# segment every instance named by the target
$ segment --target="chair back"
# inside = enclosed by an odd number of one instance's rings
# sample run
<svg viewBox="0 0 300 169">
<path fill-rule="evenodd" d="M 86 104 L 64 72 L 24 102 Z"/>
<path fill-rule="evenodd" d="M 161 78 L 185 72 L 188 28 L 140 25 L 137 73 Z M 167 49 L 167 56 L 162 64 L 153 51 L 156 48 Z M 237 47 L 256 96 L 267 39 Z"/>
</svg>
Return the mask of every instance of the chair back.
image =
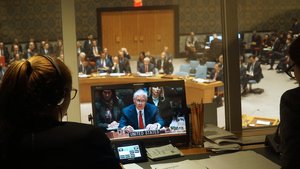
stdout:
<svg viewBox="0 0 300 169">
<path fill-rule="evenodd" d="M 189 73 L 191 68 L 189 64 L 182 64 L 181 66 L 180 64 L 179 72 L 184 72 Z"/>
<path fill-rule="evenodd" d="M 214 67 L 216 63 L 217 62 L 211 61 L 207 61 L 206 64 L 207 68 L 210 69 L 214 69 Z"/>
<path fill-rule="evenodd" d="M 195 78 L 199 78 L 206 79 L 207 77 L 207 66 L 205 65 L 199 65 L 196 70 Z"/>
<path fill-rule="evenodd" d="M 179 72 L 176 72 L 175 75 L 182 76 L 188 76 L 190 72 L 190 70 L 191 68 L 189 64 L 182 64 L 181 66 L 180 64 Z"/>
<path fill-rule="evenodd" d="M 190 64 L 191 69 L 196 69 L 199 64 L 199 61 L 197 60 L 192 60 L 191 59 Z"/>
</svg>

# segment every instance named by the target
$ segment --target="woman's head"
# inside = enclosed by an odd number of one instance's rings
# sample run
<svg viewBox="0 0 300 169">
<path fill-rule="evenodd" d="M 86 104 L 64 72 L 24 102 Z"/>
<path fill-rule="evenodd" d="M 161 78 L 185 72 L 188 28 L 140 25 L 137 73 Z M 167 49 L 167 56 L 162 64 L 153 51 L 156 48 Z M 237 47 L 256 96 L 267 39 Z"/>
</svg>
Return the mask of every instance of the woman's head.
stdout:
<svg viewBox="0 0 300 169">
<path fill-rule="evenodd" d="M 154 98 L 159 98 L 163 100 L 164 100 L 164 91 L 163 87 L 161 87 L 155 86 L 157 87 L 152 87 L 148 88 L 151 90 L 149 90 L 149 94 Z"/>
<path fill-rule="evenodd" d="M 8 68 L 3 78 L 0 90 L 0 102 L 2 110 L 0 120 L 1 118 L 11 123 L 16 122 L 24 124 L 36 123 L 40 120 L 59 120 L 65 114 L 70 102 L 70 93 L 72 89 L 72 80 L 70 71 L 62 61 L 51 58 L 47 56 L 34 56 L 27 60 L 15 62 Z"/>
<path fill-rule="evenodd" d="M 139 59 L 138 57 L 139 61 L 143 62 L 143 61 L 146 56 L 145 57 L 145 52 L 141 51 L 139 54 Z"/>
<path fill-rule="evenodd" d="M 108 90 L 104 89 L 106 90 L 102 90 L 101 93 L 101 98 L 105 101 L 107 102 L 117 99 L 116 96 L 116 94 L 114 90 L 106 89 Z"/>
</svg>

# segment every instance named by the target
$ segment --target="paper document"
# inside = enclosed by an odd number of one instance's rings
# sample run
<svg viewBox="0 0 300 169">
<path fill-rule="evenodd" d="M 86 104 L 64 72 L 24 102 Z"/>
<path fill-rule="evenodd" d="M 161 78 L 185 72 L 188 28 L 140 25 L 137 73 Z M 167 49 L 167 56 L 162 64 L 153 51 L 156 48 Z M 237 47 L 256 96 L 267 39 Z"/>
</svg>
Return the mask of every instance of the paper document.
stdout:
<svg viewBox="0 0 300 169">
<path fill-rule="evenodd" d="M 184 161 L 173 163 L 168 163 L 160 164 L 150 165 L 152 169 L 207 169 L 207 168 L 203 166 L 200 164 L 199 164 L 192 160 L 184 160 Z"/>
<path fill-rule="evenodd" d="M 238 144 L 234 143 L 223 143 L 222 145 L 206 141 L 205 143 L 204 141 L 204 147 L 210 149 L 215 152 L 220 151 L 236 150 L 238 150 L 242 147 Z"/>
<path fill-rule="evenodd" d="M 153 76 L 153 73 L 152 72 L 142 73 L 138 72 L 138 74 L 137 72 L 138 76 L 145 77 L 149 77 Z"/>
<path fill-rule="evenodd" d="M 164 159 L 170 157 L 177 157 L 182 156 L 182 154 L 180 150 L 172 145 L 173 144 L 168 144 L 168 145 L 157 147 L 150 148 L 146 148 L 147 154 L 147 156 L 151 159 L 155 160 Z"/>
<path fill-rule="evenodd" d="M 209 79 L 195 78 L 192 80 L 198 83 L 208 83 L 215 82 L 213 80 Z"/>
<path fill-rule="evenodd" d="M 109 75 L 113 77 L 118 76 L 125 76 L 125 73 L 110 73 Z"/>
<path fill-rule="evenodd" d="M 213 141 L 217 139 L 232 138 L 236 139 L 237 137 L 232 133 L 218 127 L 214 125 L 207 124 L 206 126 L 205 124 L 204 131 L 204 136 L 209 139 Z"/>
<path fill-rule="evenodd" d="M 253 151 L 241 151 L 234 153 L 221 155 L 213 156 L 208 159 L 199 160 L 195 160 L 196 163 L 200 165 L 204 166 L 209 169 L 280 169 L 280 166 L 269 160 L 263 156 Z"/>
<path fill-rule="evenodd" d="M 127 164 L 123 165 L 123 168 L 128 169 L 144 169 L 138 165 L 134 163 L 131 164 Z"/>
</svg>

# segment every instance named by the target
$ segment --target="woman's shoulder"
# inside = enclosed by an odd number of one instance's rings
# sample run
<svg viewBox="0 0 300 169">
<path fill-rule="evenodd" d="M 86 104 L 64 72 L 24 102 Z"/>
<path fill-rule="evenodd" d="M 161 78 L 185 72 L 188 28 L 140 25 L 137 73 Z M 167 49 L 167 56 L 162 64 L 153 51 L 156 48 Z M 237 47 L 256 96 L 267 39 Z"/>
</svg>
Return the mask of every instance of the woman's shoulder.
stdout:
<svg viewBox="0 0 300 169">
<path fill-rule="evenodd" d="M 105 134 L 99 127 L 88 124 L 73 122 L 61 122 L 60 125 L 57 126 L 45 132 L 51 134 L 64 137 L 66 139 L 72 139 L 97 138 L 101 138 L 105 140 L 107 138 Z"/>
<path fill-rule="evenodd" d="M 284 98 L 289 97 L 294 98 L 298 98 L 299 100 L 300 96 L 300 87 L 296 87 L 296 88 L 291 89 L 284 92 L 282 96 Z"/>
<path fill-rule="evenodd" d="M 300 108 L 299 106 L 300 92 L 300 87 L 296 87 L 298 88 L 291 89 L 286 91 L 282 94 L 280 103 L 281 107 L 287 107 L 291 108 L 296 109 Z"/>
<path fill-rule="evenodd" d="M 64 130 L 77 130 L 77 132 L 82 131 L 87 131 L 91 130 L 89 131 L 97 130 L 102 131 L 101 129 L 96 126 L 89 124 L 74 122 L 61 122 L 61 125 L 58 126 L 58 128 L 64 128 Z"/>
</svg>

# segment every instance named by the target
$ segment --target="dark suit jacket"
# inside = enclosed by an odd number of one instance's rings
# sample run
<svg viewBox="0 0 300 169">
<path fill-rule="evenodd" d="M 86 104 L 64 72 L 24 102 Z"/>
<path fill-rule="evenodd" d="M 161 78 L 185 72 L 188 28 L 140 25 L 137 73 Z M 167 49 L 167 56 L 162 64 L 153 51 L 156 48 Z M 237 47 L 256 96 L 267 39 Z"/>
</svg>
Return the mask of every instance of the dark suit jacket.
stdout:
<svg viewBox="0 0 300 169">
<path fill-rule="evenodd" d="M 88 40 L 88 39 L 84 41 L 83 46 L 83 50 L 85 51 L 82 51 L 86 53 L 86 54 L 90 53 L 90 49 L 92 44 L 91 40 Z"/>
<path fill-rule="evenodd" d="M 52 53 L 53 52 L 49 49 L 48 48 L 48 53 L 46 53 L 45 49 L 42 48 L 40 51 L 40 54 L 45 55 L 46 55 L 50 56 Z"/>
<path fill-rule="evenodd" d="M 99 68 L 103 68 L 104 66 L 102 62 L 101 63 L 101 59 L 97 59 L 96 62 L 96 67 Z M 105 61 L 106 67 L 111 68 L 112 67 L 112 63 L 111 63 L 110 59 L 105 59 Z M 107 71 L 101 70 L 100 69 L 100 73 L 107 72 Z M 110 72 L 110 68 L 108 71 L 108 72 Z"/>
<path fill-rule="evenodd" d="M 120 72 L 131 73 L 131 69 L 129 61 L 129 59 L 125 58 L 121 59 L 120 59 L 119 63 L 120 67 Z"/>
<path fill-rule="evenodd" d="M 300 94 L 300 87 L 298 87 L 287 91 L 281 96 L 280 107 L 280 132 L 281 144 L 280 142 L 282 154 L 281 156 L 282 160 L 282 168 L 284 169 L 299 168 L 300 164 L 299 156 L 300 148 L 300 127 L 299 123 L 300 119 L 300 106 L 299 102 Z"/>
<path fill-rule="evenodd" d="M 222 45 L 222 40 L 218 39 L 213 39 L 211 42 L 209 52 L 210 50 L 211 58 L 212 60 L 213 58 L 216 62 L 218 59 L 218 58 L 222 53 L 223 48 Z"/>
<path fill-rule="evenodd" d="M 160 98 L 158 103 L 157 108 L 159 109 L 159 113 L 162 118 L 163 119 L 165 124 L 164 125 L 165 127 L 169 127 L 170 124 L 172 120 L 173 116 L 173 111 L 171 107 L 170 101 L 167 99 L 162 100 L 162 98 Z M 155 105 L 153 101 L 153 99 L 151 95 L 149 98 L 148 96 L 148 100 L 147 102 L 151 104 Z"/>
<path fill-rule="evenodd" d="M 95 56 L 93 52 L 94 47 L 92 45 L 90 48 L 90 55 L 91 53 L 92 57 L 96 57 Z M 101 47 L 97 46 L 97 50 L 99 55 L 101 54 Z"/>
<path fill-rule="evenodd" d="M 174 69 L 171 59 L 167 58 L 165 60 L 164 58 L 164 63 L 163 68 L 162 68 L 165 74 L 172 74 L 174 70 Z M 161 69 L 162 59 L 158 59 L 156 65 L 157 69 L 159 70 Z"/>
<path fill-rule="evenodd" d="M 151 72 L 155 73 L 155 66 L 153 64 L 149 63 L 148 68 L 148 72 Z M 146 73 L 145 70 L 145 65 L 143 64 L 139 67 L 138 72 L 142 73 Z"/>
<path fill-rule="evenodd" d="M 16 140 L 10 141 L 10 146 L 6 146 L 9 150 L 7 156 L 8 159 L 4 160 L 2 155 L 0 156 L 1 166 L 10 166 L 10 168 L 41 168 L 45 169 L 62 168 L 105 168 L 109 169 L 114 168 L 120 168 L 110 145 L 110 141 L 100 128 L 85 124 L 70 122 L 64 123 L 60 122 L 54 126 L 46 130 L 36 132 L 33 134 L 30 132 L 26 133 Z M 7 161 L 8 165 L 4 165 Z M 1 144 L 0 149 L 3 147 Z"/>
<path fill-rule="evenodd" d="M 84 71 L 82 65 L 79 65 L 78 70 L 78 72 L 80 72 L 84 74 L 87 74 L 88 75 L 92 73 L 93 69 L 94 68 L 90 65 L 86 65 L 88 66 L 84 67 Z"/>
<path fill-rule="evenodd" d="M 262 70 L 260 64 L 260 62 L 256 61 L 254 65 L 253 72 L 253 77 L 251 79 L 255 80 L 258 84 L 260 81 L 263 77 Z M 247 66 L 247 71 L 250 71 L 251 66 L 249 63 Z"/>
<path fill-rule="evenodd" d="M 111 73 L 131 73 L 130 70 L 130 66 L 128 70 L 128 67 L 127 67 L 123 64 L 120 63 L 118 67 L 118 71 L 117 68 L 113 67 L 111 69 Z"/>
<path fill-rule="evenodd" d="M 129 125 L 133 127 L 135 129 L 139 129 L 138 124 L 137 112 L 136 107 L 134 104 L 131 104 L 123 109 L 123 113 L 121 118 L 119 122 L 119 128 L 123 128 L 125 126 Z M 145 127 L 149 124 L 158 123 L 163 127 L 164 126 L 164 122 L 162 118 L 160 117 L 158 108 L 156 106 L 149 103 L 146 103 L 146 105 L 144 109 Z"/>
</svg>

